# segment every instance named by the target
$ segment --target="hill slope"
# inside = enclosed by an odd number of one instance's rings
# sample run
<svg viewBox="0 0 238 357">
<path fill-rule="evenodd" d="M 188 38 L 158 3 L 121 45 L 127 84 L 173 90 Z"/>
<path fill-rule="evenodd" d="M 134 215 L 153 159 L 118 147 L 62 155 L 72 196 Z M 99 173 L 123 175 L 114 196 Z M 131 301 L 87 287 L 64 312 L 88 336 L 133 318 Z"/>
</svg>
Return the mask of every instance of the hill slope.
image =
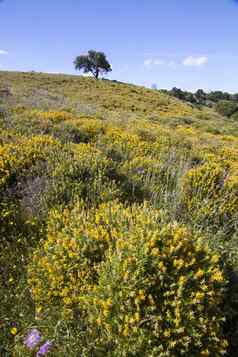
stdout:
<svg viewBox="0 0 238 357">
<path fill-rule="evenodd" d="M 53 110 L 66 110 L 78 115 L 108 119 L 124 120 L 128 118 L 131 119 L 147 119 L 159 122 L 164 125 L 174 127 L 180 125 L 202 128 L 202 130 L 218 134 L 227 134 L 238 135 L 238 122 L 225 120 L 211 109 L 198 107 L 182 101 L 178 100 L 159 91 L 147 89 L 143 87 L 105 80 L 96 81 L 91 78 L 78 76 L 46 74 L 38 73 L 0 72 L 0 92 L 8 90 L 10 94 L 9 96 L 4 95 L 5 102 L 7 101 L 11 107 L 25 107 L 26 109 Z"/>
<path fill-rule="evenodd" d="M 85 114 L 89 113 L 92 114 L 97 113 L 104 114 L 116 111 L 120 113 L 139 113 L 148 115 L 159 114 L 166 117 L 170 116 L 185 115 L 193 114 L 191 107 L 164 94 L 141 87 L 105 80 L 94 81 L 96 80 L 87 77 L 64 75 L 58 75 L 27 73 L 0 72 L 0 81 L 4 87 L 11 88 L 11 92 L 15 103 L 19 103 L 28 107 L 37 106 L 41 109 L 54 108 L 60 109 L 59 106 L 73 110 L 77 113 L 81 112 Z M 33 98 L 35 97 L 36 103 L 32 103 Z"/>
<path fill-rule="evenodd" d="M 238 335 L 236 274 L 238 265 L 237 227 L 238 223 L 238 123 L 215 114 L 211 109 L 194 107 L 157 91 L 111 81 L 63 75 L 0 72 L 0 211 L 1 254 L 0 259 L 0 291 L 1 355 L 32 356 L 23 339 L 35 325 L 42 335 L 42 342 L 52 339 L 51 356 L 222 356 L 226 350 L 229 356 L 236 356 Z M 34 348 L 41 347 L 38 340 Z"/>
</svg>

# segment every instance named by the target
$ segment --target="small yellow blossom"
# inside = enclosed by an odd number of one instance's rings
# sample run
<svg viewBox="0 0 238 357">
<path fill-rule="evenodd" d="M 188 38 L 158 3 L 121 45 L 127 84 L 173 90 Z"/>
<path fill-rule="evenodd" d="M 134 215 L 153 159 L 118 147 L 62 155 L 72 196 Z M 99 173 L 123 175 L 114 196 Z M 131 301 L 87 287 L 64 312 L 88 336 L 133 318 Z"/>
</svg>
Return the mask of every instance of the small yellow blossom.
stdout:
<svg viewBox="0 0 238 357">
<path fill-rule="evenodd" d="M 13 328 L 12 327 L 10 331 L 11 333 L 11 334 L 15 336 L 17 333 L 17 329 L 18 328 L 14 327 Z"/>
</svg>

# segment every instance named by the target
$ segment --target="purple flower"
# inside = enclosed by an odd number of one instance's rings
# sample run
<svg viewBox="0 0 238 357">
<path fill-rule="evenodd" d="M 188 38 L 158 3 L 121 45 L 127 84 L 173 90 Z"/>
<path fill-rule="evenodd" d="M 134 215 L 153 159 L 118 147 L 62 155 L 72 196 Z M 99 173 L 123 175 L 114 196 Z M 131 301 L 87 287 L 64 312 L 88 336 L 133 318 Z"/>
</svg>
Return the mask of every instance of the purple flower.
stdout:
<svg viewBox="0 0 238 357">
<path fill-rule="evenodd" d="M 142 168 L 138 168 L 137 170 L 137 174 L 141 175 L 145 173 L 145 170 Z"/>
<path fill-rule="evenodd" d="M 46 341 L 40 348 L 37 353 L 37 357 L 43 356 L 48 353 L 50 349 L 52 346 L 52 342 L 50 341 Z"/>
<path fill-rule="evenodd" d="M 40 342 L 41 336 L 38 330 L 37 329 L 33 329 L 31 330 L 30 330 L 24 341 L 24 343 L 30 350 L 34 349 L 36 345 Z"/>
</svg>

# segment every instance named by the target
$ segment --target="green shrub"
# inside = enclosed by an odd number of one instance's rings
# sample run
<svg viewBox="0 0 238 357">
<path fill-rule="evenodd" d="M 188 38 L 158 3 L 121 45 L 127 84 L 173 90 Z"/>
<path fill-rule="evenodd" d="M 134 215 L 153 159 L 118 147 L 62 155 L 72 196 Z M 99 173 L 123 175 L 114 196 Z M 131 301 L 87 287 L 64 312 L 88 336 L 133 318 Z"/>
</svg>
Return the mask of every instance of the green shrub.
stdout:
<svg viewBox="0 0 238 357">
<path fill-rule="evenodd" d="M 198 237 L 194 236 L 184 227 L 176 224 L 164 225 L 160 212 L 150 208 L 147 204 L 125 208 L 117 203 L 102 204 L 96 211 L 87 212 L 80 204 L 71 211 L 53 212 L 48 227 L 48 239 L 35 251 L 32 262 L 29 267 L 29 281 L 39 314 L 48 319 L 54 319 L 56 326 L 63 313 L 64 322 L 75 324 L 71 333 L 77 329 L 78 352 L 85 356 L 186 356 L 218 356 L 225 352 L 227 343 L 222 336 L 223 313 L 220 308 L 225 281 L 222 273 L 219 268 L 219 257 L 211 253 Z M 61 352 L 64 347 L 57 346 Z"/>
<path fill-rule="evenodd" d="M 227 101 L 225 100 L 221 100 L 223 101 L 219 101 L 215 106 L 215 110 L 220 114 L 223 116 L 231 117 L 234 113 L 238 111 L 238 106 L 236 102 Z"/>
<path fill-rule="evenodd" d="M 226 233 L 232 232 L 236 229 L 238 197 L 237 198 L 238 186 L 238 179 L 235 171 L 232 173 L 232 160 L 225 160 L 221 157 L 217 160 L 208 157 L 208 160 L 203 164 L 191 169 L 184 174 L 182 185 L 182 201 L 190 220 L 192 220 L 193 224 L 203 225 L 203 230 L 208 225 L 216 231 L 221 229 L 225 229 Z M 236 166 L 234 166 L 233 170 L 236 170 Z"/>
<path fill-rule="evenodd" d="M 238 111 L 236 111 L 233 115 L 232 113 L 231 119 L 236 120 L 234 121 L 238 121 Z"/>
<path fill-rule="evenodd" d="M 97 204 L 120 196 L 120 193 L 114 181 L 110 179 L 110 174 L 113 169 L 113 164 L 112 160 L 106 158 L 104 154 L 93 145 L 81 143 L 70 148 L 60 155 L 58 161 L 54 159 L 54 169 L 49 180 L 49 186 L 44 198 L 46 204 L 50 207 L 54 207 L 63 204 L 68 205 L 72 200 L 83 199 L 89 204 L 97 205 Z"/>
</svg>

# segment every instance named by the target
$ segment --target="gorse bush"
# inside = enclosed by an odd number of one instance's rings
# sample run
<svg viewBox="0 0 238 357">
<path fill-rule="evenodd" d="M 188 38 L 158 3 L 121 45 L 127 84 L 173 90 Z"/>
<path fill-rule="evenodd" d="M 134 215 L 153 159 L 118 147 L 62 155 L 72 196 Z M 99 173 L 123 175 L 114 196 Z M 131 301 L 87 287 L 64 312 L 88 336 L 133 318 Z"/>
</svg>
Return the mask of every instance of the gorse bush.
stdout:
<svg viewBox="0 0 238 357">
<path fill-rule="evenodd" d="M 40 119 L 41 120 L 52 121 L 53 123 L 62 122 L 60 121 L 70 120 L 74 119 L 74 117 L 71 113 L 63 111 L 50 111 L 46 112 L 32 111 L 30 114 L 31 117 L 35 117 Z"/>
<path fill-rule="evenodd" d="M 78 326 L 94 340 L 93 355 L 97 356 L 103 351 L 104 355 L 117 356 L 139 355 L 162 356 L 182 355 L 204 356 L 221 355 L 226 349 L 227 343 L 222 337 L 221 325 L 224 317 L 220 307 L 225 284 L 224 276 L 219 267 L 219 257 L 213 254 L 195 237 L 184 227 L 176 224 L 164 225 L 159 211 L 150 208 L 147 204 L 125 208 L 119 203 L 102 204 L 98 209 L 87 213 L 80 203 L 72 211 L 52 212 L 48 228 L 48 238 L 34 254 L 33 261 L 29 268 L 29 281 L 38 311 L 42 316 L 58 312 L 65 319 L 78 319 Z M 86 355 L 91 355 L 90 344 Z"/>
<path fill-rule="evenodd" d="M 93 145 L 83 143 L 73 147 L 62 156 L 60 156 L 60 161 L 53 171 L 52 176 L 49 182 L 49 188 L 46 194 L 46 201 L 52 206 L 62 204 L 68 204 L 75 198 L 80 197 L 89 203 L 95 204 L 115 198 L 120 195 L 120 192 L 114 181 L 109 179 L 110 177 L 111 170 L 113 170 L 113 164 L 111 160 L 107 158 L 104 154 Z"/>
<path fill-rule="evenodd" d="M 203 165 L 193 168 L 187 172 L 184 178 L 183 188 L 184 202 L 187 211 L 193 218 L 197 218 L 199 222 L 206 222 L 218 230 L 222 227 L 226 227 L 226 230 L 234 230 L 237 226 L 237 212 L 238 198 L 237 194 L 238 184 L 238 178 L 234 171 L 234 164 L 230 163 L 231 168 L 221 157 L 219 163 L 211 158 L 210 157 Z"/>
<path fill-rule="evenodd" d="M 2 187 L 6 182 L 10 180 L 12 184 L 19 174 L 20 175 L 26 174 L 29 169 L 29 167 L 33 167 L 38 161 L 46 161 L 51 148 L 52 151 L 57 146 L 57 142 L 51 137 L 43 136 L 36 136 L 29 139 L 23 138 L 14 144 L 6 144 L 0 147 L 1 153 L 0 169 L 1 179 L 0 183 Z"/>
<path fill-rule="evenodd" d="M 118 242 L 121 247 L 114 253 L 110 255 L 102 270 L 99 280 L 99 285 L 89 306 L 93 323 L 99 325 L 99 343 L 105 346 L 105 353 L 111 348 L 114 356 L 140 355 L 163 356 L 187 356 L 218 355 L 225 352 L 227 344 L 221 337 L 221 329 L 222 313 L 218 306 L 221 295 L 220 284 L 223 279 L 219 271 L 208 266 L 197 261 L 195 252 L 182 240 L 189 233 L 180 228 L 164 227 L 160 238 L 156 238 L 156 233 L 153 235 L 149 233 L 152 239 L 143 245 L 136 242 Z M 173 252 L 173 242 L 178 245 Z M 198 249 L 197 253 L 203 255 L 202 250 Z M 189 261 L 183 257 L 188 254 Z M 162 243 L 163 238 L 169 241 Z M 191 241 L 191 235 L 186 237 Z M 142 234 L 140 229 L 137 235 Z M 209 292 L 207 285 L 211 288 Z"/>
<path fill-rule="evenodd" d="M 54 305 L 56 309 L 64 315 L 71 311 L 70 317 L 74 311 L 81 310 L 80 303 L 80 298 L 84 292 L 88 290 L 96 280 L 98 266 L 102 261 L 105 254 L 109 239 L 109 235 L 107 227 L 102 224 L 98 226 L 95 221 L 99 218 L 98 213 L 94 212 L 87 212 L 83 204 L 79 202 L 72 212 L 68 210 L 51 212 L 50 219 L 48 226 L 48 238 L 44 243 L 43 248 L 35 251 L 32 264 L 29 268 L 29 282 L 39 311 Z M 52 264 L 53 260 L 56 263 Z M 44 293 L 47 289 L 47 294 Z"/>
<path fill-rule="evenodd" d="M 43 230 L 40 217 L 40 205 L 41 195 L 45 188 L 45 183 L 41 179 L 47 169 L 47 162 L 50 156 L 54 156 L 54 153 L 60 150 L 60 144 L 50 136 L 34 136 L 30 138 L 12 135 L 12 137 L 3 132 L 2 137 L 3 141 L 0 147 L 1 156 L 0 161 L 0 233 L 1 237 L 0 244 L 0 287 L 0 296 L 2 303 L 0 309 L 0 316 L 4 323 L 1 332 L 1 353 L 7 356 L 7 351 L 5 348 L 8 343 L 14 343 L 13 337 L 10 332 L 12 328 L 17 328 L 20 317 L 28 314 L 32 307 L 32 302 L 26 288 L 24 274 L 27 264 L 27 258 L 29 251 L 36 243 Z M 7 142 L 11 139 L 11 143 Z"/>
</svg>

